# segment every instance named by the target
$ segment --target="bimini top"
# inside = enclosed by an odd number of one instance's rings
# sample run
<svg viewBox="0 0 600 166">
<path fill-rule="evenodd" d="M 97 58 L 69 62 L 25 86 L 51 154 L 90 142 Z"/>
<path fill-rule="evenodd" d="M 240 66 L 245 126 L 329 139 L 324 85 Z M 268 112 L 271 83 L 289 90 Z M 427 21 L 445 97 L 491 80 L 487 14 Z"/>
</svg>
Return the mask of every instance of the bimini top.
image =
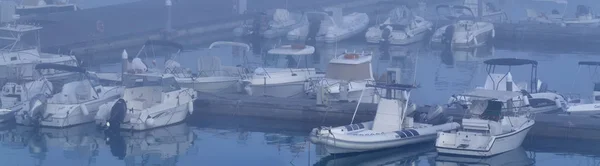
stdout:
<svg viewBox="0 0 600 166">
<path fill-rule="evenodd" d="M 183 45 L 180 44 L 176 42 L 165 40 L 147 40 L 144 45 L 156 45 L 172 47 L 181 50 L 179 51 L 183 51 Z"/>
<path fill-rule="evenodd" d="M 225 41 L 217 41 L 210 44 L 209 49 L 211 49 L 217 46 L 225 45 L 228 46 L 232 46 L 243 47 L 247 53 L 248 52 L 250 51 L 250 46 L 248 44 L 239 42 Z"/>
<path fill-rule="evenodd" d="M 596 66 L 600 66 L 600 62 L 598 61 L 581 61 L 577 64 L 580 65 Z"/>
<path fill-rule="evenodd" d="M 37 64 L 35 67 L 36 70 L 51 69 L 63 71 L 72 72 L 86 73 L 87 71 L 84 69 L 79 67 L 66 65 L 50 63 L 39 63 L 41 64 Z"/>
<path fill-rule="evenodd" d="M 479 100 L 490 100 L 507 101 L 514 98 L 515 97 L 522 96 L 521 92 L 507 91 L 490 90 L 486 89 L 476 89 L 472 91 L 470 91 L 459 95 L 462 96 L 476 98 Z"/>
<path fill-rule="evenodd" d="M 275 48 L 272 49 L 268 51 L 268 54 L 279 55 L 311 55 L 315 52 L 315 48 L 313 46 L 303 45 L 283 45 L 283 46 Z"/>
<path fill-rule="evenodd" d="M 537 61 L 525 59 L 509 58 L 498 58 L 496 59 L 491 59 L 484 61 L 485 64 L 490 65 L 511 66 L 530 65 L 536 65 L 538 64 Z"/>
</svg>

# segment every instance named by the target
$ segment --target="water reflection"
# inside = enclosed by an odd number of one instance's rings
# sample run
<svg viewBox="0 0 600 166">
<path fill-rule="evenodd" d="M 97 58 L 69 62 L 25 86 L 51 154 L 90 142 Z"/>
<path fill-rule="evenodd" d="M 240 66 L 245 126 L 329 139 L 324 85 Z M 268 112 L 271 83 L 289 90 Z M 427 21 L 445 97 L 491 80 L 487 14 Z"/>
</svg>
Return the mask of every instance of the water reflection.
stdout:
<svg viewBox="0 0 600 166">
<path fill-rule="evenodd" d="M 500 165 L 523 166 L 533 165 L 535 162 L 526 152 L 521 146 L 519 148 L 494 156 L 487 158 L 480 158 L 461 156 L 450 156 L 440 155 L 436 157 L 435 166 L 464 166 L 493 165 L 491 166 Z"/>
<path fill-rule="evenodd" d="M 372 152 L 352 154 L 334 155 L 327 156 L 322 158 L 322 159 L 313 165 L 318 166 L 343 166 L 354 165 L 358 166 L 365 165 L 391 165 L 404 166 L 415 165 L 422 161 L 426 161 L 435 155 L 434 150 L 435 152 L 434 145 L 430 142 L 428 143 L 411 145 L 400 148 L 391 149 Z"/>
<path fill-rule="evenodd" d="M 112 134 L 108 134 L 106 137 L 106 143 L 109 145 L 112 155 L 125 162 L 128 165 L 174 165 L 178 162 L 179 154 L 186 154 L 193 145 L 196 136 L 186 124 L 177 124 L 179 125 L 169 126 L 148 131 L 140 132 L 123 132 Z"/>
</svg>

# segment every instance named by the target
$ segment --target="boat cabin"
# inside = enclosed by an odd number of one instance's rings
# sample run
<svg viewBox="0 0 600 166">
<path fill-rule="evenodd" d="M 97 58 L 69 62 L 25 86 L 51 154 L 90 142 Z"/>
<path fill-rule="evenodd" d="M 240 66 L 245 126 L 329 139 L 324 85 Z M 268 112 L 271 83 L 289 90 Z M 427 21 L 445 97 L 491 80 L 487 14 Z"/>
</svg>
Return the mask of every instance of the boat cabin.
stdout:
<svg viewBox="0 0 600 166">
<path fill-rule="evenodd" d="M 470 98 L 471 103 L 466 110 L 465 116 L 462 121 L 462 126 L 464 130 L 473 131 L 483 131 L 488 132 L 493 135 L 497 135 L 511 131 L 506 125 L 502 125 L 502 120 L 505 115 L 511 115 L 527 114 L 529 110 L 528 98 L 518 92 L 477 89 L 476 90 L 461 94 L 459 95 Z"/>
<path fill-rule="evenodd" d="M 308 56 L 314 54 L 315 50 L 313 46 L 304 45 L 300 44 L 294 44 L 292 45 L 285 45 L 269 50 L 267 55 L 265 56 L 264 61 L 265 68 L 300 68 L 304 67 L 304 68 L 308 67 Z"/>
<path fill-rule="evenodd" d="M 330 61 L 327 66 L 327 71 L 325 75 L 325 78 L 340 80 L 354 81 L 359 80 L 374 80 L 373 76 L 371 60 L 372 60 L 372 55 L 364 52 L 360 53 L 343 53 Z"/>
<path fill-rule="evenodd" d="M 177 93 L 181 88 L 177 82 L 174 76 L 170 74 L 158 74 L 147 73 L 143 74 L 125 74 L 123 83 L 126 89 L 125 90 L 123 98 L 128 102 L 128 107 L 131 108 L 143 108 L 141 109 L 149 108 L 154 105 L 162 103 L 165 99 L 179 94 L 170 95 L 173 93 Z"/>
<path fill-rule="evenodd" d="M 40 74 L 44 70 L 55 70 L 65 72 L 73 73 L 77 73 L 70 76 L 64 79 L 52 80 L 50 85 L 44 84 L 40 86 L 52 86 L 53 91 L 52 96 L 48 101 L 48 103 L 73 104 L 77 104 L 86 102 L 100 98 L 99 93 L 101 93 L 102 89 L 98 78 L 95 74 L 87 72 L 85 69 L 78 67 L 66 65 L 49 63 L 36 64 L 35 68 Z"/>
</svg>

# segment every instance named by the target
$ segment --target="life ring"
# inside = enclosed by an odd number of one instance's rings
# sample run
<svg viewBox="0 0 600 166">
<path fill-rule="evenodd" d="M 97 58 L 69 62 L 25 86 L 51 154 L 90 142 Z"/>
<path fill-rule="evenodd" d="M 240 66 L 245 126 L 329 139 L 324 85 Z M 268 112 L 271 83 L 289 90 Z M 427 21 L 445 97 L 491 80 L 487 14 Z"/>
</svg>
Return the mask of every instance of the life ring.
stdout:
<svg viewBox="0 0 600 166">
<path fill-rule="evenodd" d="M 357 54 L 345 54 L 344 57 L 346 59 L 358 59 L 359 57 L 359 55 Z"/>
<path fill-rule="evenodd" d="M 96 23 L 96 27 L 98 32 L 104 32 L 104 25 L 102 21 L 98 20 Z"/>
</svg>

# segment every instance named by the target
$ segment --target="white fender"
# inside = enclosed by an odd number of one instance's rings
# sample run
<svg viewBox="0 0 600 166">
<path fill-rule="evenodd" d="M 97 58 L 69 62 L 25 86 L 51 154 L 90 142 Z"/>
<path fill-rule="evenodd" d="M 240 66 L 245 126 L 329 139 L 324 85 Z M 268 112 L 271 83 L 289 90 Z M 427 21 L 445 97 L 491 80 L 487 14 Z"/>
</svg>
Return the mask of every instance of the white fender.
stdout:
<svg viewBox="0 0 600 166">
<path fill-rule="evenodd" d="M 152 127 L 156 124 L 155 123 L 153 118 L 147 118 L 145 122 L 146 125 L 150 127 Z"/>
<path fill-rule="evenodd" d="M 188 111 L 190 115 L 194 112 L 193 107 L 193 102 L 188 102 L 187 108 L 188 106 Z"/>
<path fill-rule="evenodd" d="M 474 41 L 476 47 L 478 44 L 479 44 L 476 37 L 474 36 L 472 36 L 472 37 Z"/>
<path fill-rule="evenodd" d="M 252 88 L 248 85 L 247 84 L 244 88 L 245 92 L 249 95 L 252 96 L 253 90 L 252 92 Z"/>
<path fill-rule="evenodd" d="M 492 38 L 495 38 L 495 29 L 492 29 Z"/>
<path fill-rule="evenodd" d="M 151 144 L 155 144 L 156 142 L 156 138 L 154 136 L 150 135 L 146 135 L 145 139 L 146 143 Z"/>
<path fill-rule="evenodd" d="M 89 115 L 89 111 L 87 107 L 83 104 L 82 105 L 81 103 L 80 108 L 84 116 L 85 114 L 85 116 Z"/>
</svg>

